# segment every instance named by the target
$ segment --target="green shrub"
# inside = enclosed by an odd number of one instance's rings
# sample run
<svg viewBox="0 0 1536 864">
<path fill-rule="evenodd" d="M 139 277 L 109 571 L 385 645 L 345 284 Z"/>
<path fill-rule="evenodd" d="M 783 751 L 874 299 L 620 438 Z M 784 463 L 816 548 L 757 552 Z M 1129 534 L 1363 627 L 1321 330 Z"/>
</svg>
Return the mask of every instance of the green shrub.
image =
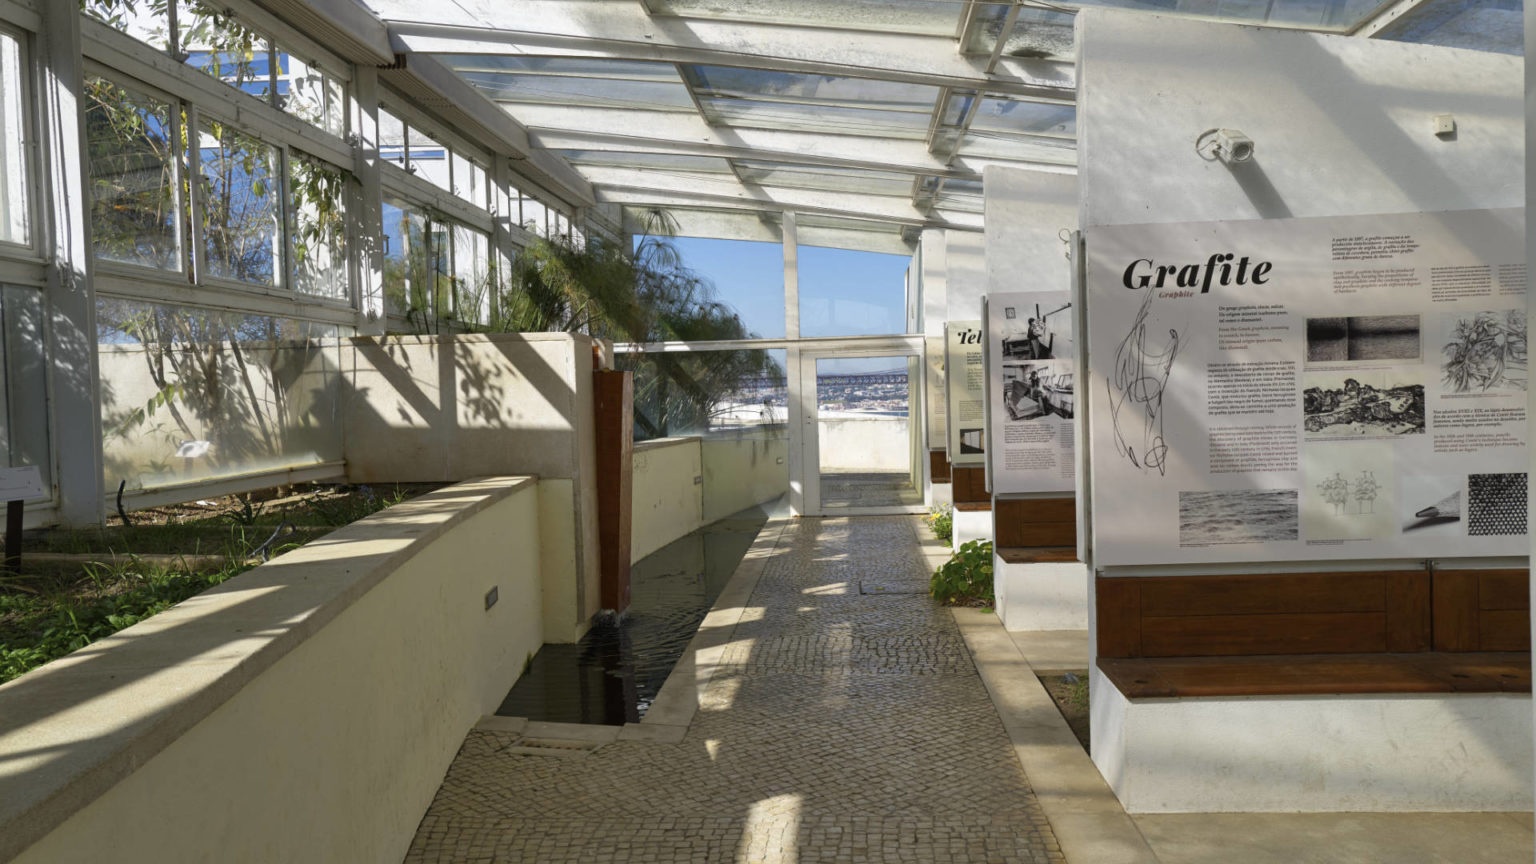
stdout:
<svg viewBox="0 0 1536 864">
<path fill-rule="evenodd" d="M 973 540 L 960 546 L 951 559 L 936 570 L 930 582 L 930 595 L 946 604 L 993 605 L 993 549 L 991 541 Z"/>
<path fill-rule="evenodd" d="M 952 507 L 946 504 L 934 506 L 925 518 L 936 537 L 948 545 L 952 545 L 953 517 Z"/>
</svg>

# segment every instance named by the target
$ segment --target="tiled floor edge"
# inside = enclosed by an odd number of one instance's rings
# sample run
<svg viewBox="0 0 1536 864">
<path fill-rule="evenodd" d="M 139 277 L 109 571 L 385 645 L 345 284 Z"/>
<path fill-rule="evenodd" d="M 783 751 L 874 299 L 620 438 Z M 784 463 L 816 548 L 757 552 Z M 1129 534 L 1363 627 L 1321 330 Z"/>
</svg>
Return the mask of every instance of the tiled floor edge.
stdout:
<svg viewBox="0 0 1536 864">
<path fill-rule="evenodd" d="M 951 611 L 982 680 L 1010 738 L 1015 753 L 1036 794 L 1069 864 L 1155 864 L 1159 861 L 1131 818 L 1125 813 L 1025 659 L 991 610 L 954 607 Z"/>
</svg>

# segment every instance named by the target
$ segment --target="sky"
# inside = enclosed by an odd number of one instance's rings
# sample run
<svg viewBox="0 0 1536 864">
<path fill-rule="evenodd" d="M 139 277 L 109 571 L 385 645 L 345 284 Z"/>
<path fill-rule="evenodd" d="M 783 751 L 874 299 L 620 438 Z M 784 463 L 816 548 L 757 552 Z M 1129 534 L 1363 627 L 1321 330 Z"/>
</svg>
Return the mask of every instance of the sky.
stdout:
<svg viewBox="0 0 1536 864">
<path fill-rule="evenodd" d="M 798 252 L 802 336 L 831 336 L 897 334 L 906 332 L 905 279 L 911 257 L 800 245 Z M 783 306 L 783 250 L 778 243 L 673 237 L 670 241 L 680 251 L 684 264 L 714 283 L 716 299 L 736 308 L 748 330 L 765 339 L 785 336 Z M 818 363 L 820 374 L 851 373 L 905 368 L 901 358 L 861 358 Z"/>
</svg>

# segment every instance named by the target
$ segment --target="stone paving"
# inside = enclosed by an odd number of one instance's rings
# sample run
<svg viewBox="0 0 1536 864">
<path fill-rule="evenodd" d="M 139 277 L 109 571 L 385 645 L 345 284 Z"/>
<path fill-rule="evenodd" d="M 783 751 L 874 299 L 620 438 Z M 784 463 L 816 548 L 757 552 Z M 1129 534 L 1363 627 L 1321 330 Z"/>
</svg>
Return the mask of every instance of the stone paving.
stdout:
<svg viewBox="0 0 1536 864">
<path fill-rule="evenodd" d="M 820 475 L 821 503 L 825 510 L 840 510 L 850 508 L 909 506 L 922 505 L 922 495 L 913 487 L 910 476 L 904 472 L 825 472 Z"/>
<path fill-rule="evenodd" d="M 925 596 L 927 576 L 909 517 L 799 519 L 788 526 L 756 587 L 752 600 L 681 744 L 619 740 L 584 755 L 514 755 L 518 735 L 478 730 L 470 733 L 416 835 L 406 862 L 582 862 L 871 862 L 1060 862 L 1064 859 L 950 614 Z"/>
</svg>

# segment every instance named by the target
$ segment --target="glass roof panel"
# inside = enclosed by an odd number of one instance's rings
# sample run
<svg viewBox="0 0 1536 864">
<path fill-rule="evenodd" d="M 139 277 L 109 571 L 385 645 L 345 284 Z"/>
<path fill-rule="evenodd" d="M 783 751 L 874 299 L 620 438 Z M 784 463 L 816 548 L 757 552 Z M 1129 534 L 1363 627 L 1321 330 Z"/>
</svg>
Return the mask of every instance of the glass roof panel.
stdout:
<svg viewBox="0 0 1536 864">
<path fill-rule="evenodd" d="M 1043 135 L 1054 137 L 1075 137 L 1075 106 L 1042 103 L 991 97 L 985 97 L 981 102 L 971 124 L 971 133 L 986 132 Z"/>
<path fill-rule="evenodd" d="M 647 0 L 647 5 L 655 14 L 740 20 L 879 31 L 945 35 L 954 33 L 965 3 L 958 0 Z"/>
<path fill-rule="evenodd" d="M 435 56 L 455 70 L 467 69 L 489 71 L 521 72 L 545 75 L 559 75 L 676 82 L 681 81 L 673 64 L 660 62 L 486 54 L 440 54 Z"/>
<path fill-rule="evenodd" d="M 1523 55 L 1523 3 L 1519 0 L 1431 0 L 1404 16 L 1380 34 L 1380 38 L 1517 55 Z"/>
<path fill-rule="evenodd" d="M 536 75 L 532 74 L 460 70 L 458 74 L 493 100 L 503 102 L 548 103 L 572 105 L 683 111 L 695 111 L 695 106 L 683 84 L 621 79 Z"/>
<path fill-rule="evenodd" d="M 758 128 L 815 131 L 839 134 L 915 139 L 923 139 L 926 135 L 930 115 L 920 112 L 884 111 L 788 102 L 774 102 L 701 96 L 700 100 L 711 123 Z"/>
<path fill-rule="evenodd" d="M 1076 145 L 1073 139 L 1017 136 L 998 133 L 972 131 L 959 146 L 958 155 L 1069 165 L 1076 164 Z"/>
<path fill-rule="evenodd" d="M 938 94 L 938 87 L 872 79 L 711 66 L 696 65 L 685 68 L 700 95 L 779 101 L 786 100 L 875 109 L 916 111 L 929 116 Z"/>
<path fill-rule="evenodd" d="M 984 199 L 981 195 L 958 194 L 951 194 L 947 184 L 934 201 L 934 206 L 939 209 L 971 213 L 984 213 Z"/>
<path fill-rule="evenodd" d="M 910 175 L 890 172 L 843 168 L 828 168 L 775 162 L 748 160 L 737 160 L 736 165 L 744 182 L 818 190 L 853 192 L 880 195 L 906 196 L 910 192 L 912 180 Z"/>
<path fill-rule="evenodd" d="M 1324 31 L 1345 31 L 1381 5 L 1381 0 L 1170 0 L 1090 0 L 1090 2 L 1065 3 L 1069 6 L 1105 6 L 1242 23 L 1262 23 L 1271 26 L 1289 26 Z"/>
<path fill-rule="evenodd" d="M 730 174 L 730 164 L 723 158 L 682 154 L 617 151 L 555 150 L 574 165 L 585 165 L 638 168 L 645 169 Z"/>
</svg>

